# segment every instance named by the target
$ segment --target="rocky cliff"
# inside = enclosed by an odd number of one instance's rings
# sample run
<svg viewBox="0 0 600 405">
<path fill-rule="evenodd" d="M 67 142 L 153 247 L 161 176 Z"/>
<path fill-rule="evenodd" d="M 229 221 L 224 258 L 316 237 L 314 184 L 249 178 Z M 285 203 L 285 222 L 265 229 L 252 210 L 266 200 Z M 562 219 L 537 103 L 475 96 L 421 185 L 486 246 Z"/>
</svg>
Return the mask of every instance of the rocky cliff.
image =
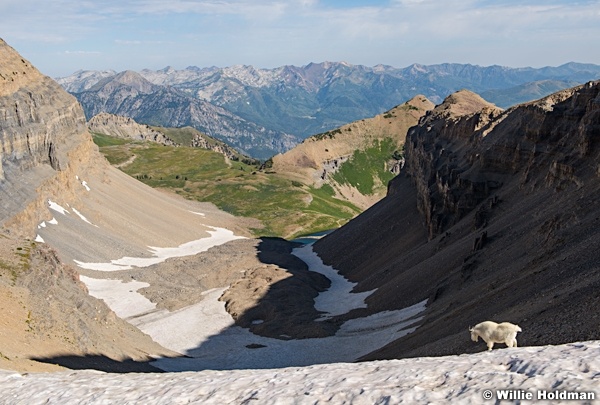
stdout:
<svg viewBox="0 0 600 405">
<path fill-rule="evenodd" d="M 211 236 L 209 232 L 224 224 L 241 233 L 245 232 L 241 221 L 218 211 L 214 206 L 190 202 L 150 188 L 110 166 L 100 154 L 87 129 L 83 110 L 75 98 L 67 93 L 51 79 L 41 74 L 5 42 L 0 41 L 0 315 L 4 333 L 0 334 L 0 367 L 23 370 L 56 369 L 56 364 L 74 368 L 93 368 L 109 371 L 158 371 L 147 363 L 155 356 L 175 356 L 180 355 L 162 347 L 138 329 L 118 317 L 104 302 L 89 295 L 86 286 L 96 286 L 105 282 L 114 283 L 113 287 L 132 282 L 132 275 L 127 272 L 108 276 L 100 271 L 78 266 L 76 262 L 106 263 L 123 256 L 157 259 L 147 246 L 177 246 Z M 154 308 L 157 302 L 181 292 L 180 288 L 171 294 L 162 289 L 165 283 L 152 281 L 159 291 L 154 303 L 139 295 Z M 156 264 L 151 275 L 162 277 L 172 285 L 172 277 L 163 276 L 179 258 L 175 258 L 167 265 Z M 225 272 L 220 271 L 212 280 L 203 273 L 203 280 L 216 283 Z M 135 295 L 136 289 L 128 284 L 126 289 Z M 200 299 L 196 290 L 193 299 Z"/>
<path fill-rule="evenodd" d="M 43 190 L 58 189 L 66 196 L 70 194 L 74 185 L 75 173 L 81 164 L 94 166 L 94 160 L 100 157 L 92 152 L 95 148 L 87 131 L 83 112 L 77 100 L 62 90 L 60 86 L 51 79 L 43 75 L 6 43 L 0 40 L 0 187 L 3 195 L 0 207 L 0 225 L 11 225 L 13 232 L 31 236 L 36 222 L 40 219 L 41 208 L 45 202 Z M 20 220 L 12 221 L 19 212 Z"/>
<path fill-rule="evenodd" d="M 55 364 L 71 364 L 76 367 L 94 367 L 107 370 L 157 370 L 146 364 L 152 354 L 174 354 L 155 343 L 150 338 L 120 319 L 101 301 L 90 296 L 73 267 L 61 261 L 57 253 L 35 233 L 53 217 L 48 207 L 57 201 L 66 206 L 81 202 L 90 187 L 79 176 L 106 182 L 105 171 L 111 168 L 98 152 L 87 130 L 83 111 L 75 98 L 67 93 L 51 79 L 43 75 L 6 43 L 0 39 L 0 311 L 4 332 L 0 338 L 2 367 L 26 370 L 56 369 Z M 69 234 L 69 245 L 81 247 L 82 234 Z M 43 367 L 43 361 L 52 364 Z"/>
<path fill-rule="evenodd" d="M 129 117 L 119 116 L 107 113 L 100 113 L 91 118 L 88 122 L 88 127 L 91 132 L 110 135 L 115 137 L 151 141 L 166 145 L 175 145 L 177 144 L 163 133 L 156 130 L 147 125 L 137 123 L 136 121 Z"/>
<path fill-rule="evenodd" d="M 600 303 L 599 227 L 600 207 L 595 203 L 600 197 L 600 81 L 556 93 L 540 100 L 502 111 L 472 93 L 464 91 L 453 94 L 423 118 L 407 135 L 405 170 L 391 182 L 388 195 L 363 214 L 316 244 L 315 248 L 325 260 L 359 283 L 355 291 L 378 290 L 367 299 L 370 311 L 407 306 L 428 299 L 427 314 L 421 327 L 414 333 L 372 354 L 367 358 L 379 358 L 471 352 L 482 349 L 469 340 L 468 327 L 485 320 L 517 322 L 523 329 L 519 343 L 525 345 L 554 344 L 599 338 L 597 307 Z"/>
</svg>

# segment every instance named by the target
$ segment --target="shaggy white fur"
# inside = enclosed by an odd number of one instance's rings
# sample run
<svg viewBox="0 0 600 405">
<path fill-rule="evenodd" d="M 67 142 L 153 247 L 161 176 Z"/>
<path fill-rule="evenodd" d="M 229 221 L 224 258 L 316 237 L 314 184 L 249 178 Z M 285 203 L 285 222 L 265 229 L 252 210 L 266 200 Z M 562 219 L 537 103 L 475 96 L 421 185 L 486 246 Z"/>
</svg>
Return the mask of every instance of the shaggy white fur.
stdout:
<svg viewBox="0 0 600 405">
<path fill-rule="evenodd" d="M 480 336 L 487 344 L 488 350 L 492 350 L 494 343 L 505 343 L 509 347 L 517 347 L 517 342 L 516 337 L 517 333 L 523 330 L 517 325 L 508 322 L 498 323 L 490 321 L 484 321 L 469 329 L 471 333 L 471 339 L 475 342 L 477 342 Z"/>
</svg>

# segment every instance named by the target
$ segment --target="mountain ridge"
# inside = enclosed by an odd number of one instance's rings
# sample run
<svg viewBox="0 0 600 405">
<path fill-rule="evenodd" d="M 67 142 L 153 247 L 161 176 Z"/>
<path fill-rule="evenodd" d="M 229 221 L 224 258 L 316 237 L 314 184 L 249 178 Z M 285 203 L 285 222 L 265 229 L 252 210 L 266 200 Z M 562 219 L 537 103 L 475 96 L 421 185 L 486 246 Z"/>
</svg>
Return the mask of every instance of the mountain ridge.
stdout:
<svg viewBox="0 0 600 405">
<path fill-rule="evenodd" d="M 112 76 L 103 78 L 88 89 L 76 94 L 84 109 L 86 116 L 90 118 L 102 112 L 131 117 L 137 121 L 149 125 L 173 127 L 190 126 L 226 142 L 244 153 L 265 158 L 276 152 L 293 146 L 298 140 L 293 136 L 261 127 L 247 121 L 224 109 L 207 102 L 193 98 L 174 88 L 153 84 L 142 77 L 138 72 L 125 71 Z"/>
<path fill-rule="evenodd" d="M 156 86 L 162 86 L 163 90 L 155 92 L 155 97 L 165 97 L 165 104 L 181 103 L 179 108 L 185 110 L 190 102 L 210 111 L 215 109 L 206 103 L 222 108 L 240 119 L 235 119 L 221 111 L 220 115 L 211 113 L 208 120 L 183 120 L 162 115 L 160 125 L 169 126 L 191 125 L 202 131 L 226 141 L 242 151 L 263 159 L 286 150 L 306 137 L 331 130 L 350 122 L 378 115 L 420 94 L 439 104 L 447 95 L 464 88 L 479 93 L 486 92 L 486 98 L 503 108 L 541 97 L 570 85 L 600 78 L 600 65 L 569 63 L 556 67 L 532 68 L 511 68 L 497 65 L 484 67 L 475 65 L 451 63 L 432 65 L 415 64 L 402 68 L 380 65 L 370 67 L 339 62 L 321 62 L 298 66 L 288 65 L 270 69 L 261 69 L 248 65 L 239 65 L 222 68 L 213 67 L 207 68 L 190 67 L 180 70 L 169 67 L 155 71 L 145 69 L 137 73 Z M 87 114 L 100 112 L 93 105 L 102 103 L 89 96 L 94 84 L 107 79 L 108 72 L 80 72 L 57 81 L 81 100 Z M 146 124 L 155 124 L 160 108 L 156 105 L 154 113 L 133 115 L 133 110 L 126 114 L 113 104 L 106 112 L 128 115 Z M 548 81 L 553 81 L 553 86 L 524 86 L 528 83 Z M 225 129 L 211 120 L 218 119 L 233 120 Z M 289 133 L 294 136 L 282 142 L 277 138 Z M 251 154 L 252 142 L 263 142 Z M 509 89 L 521 86 L 514 96 Z M 242 133 L 234 133 L 237 126 Z"/>
<path fill-rule="evenodd" d="M 472 93 L 463 91 L 450 96 L 409 130 L 406 143 L 406 164 L 403 172 L 391 181 L 388 196 L 347 224 L 314 244 L 315 249 L 327 264 L 332 265 L 358 284 L 354 291 L 377 291 L 366 300 L 373 312 L 382 308 L 403 307 L 428 298 L 428 312 L 422 325 L 412 334 L 366 356 L 363 360 L 469 353 L 475 349 L 467 338 L 467 326 L 488 319 L 518 323 L 523 329 L 520 342 L 525 345 L 555 344 L 597 338 L 598 332 L 596 318 L 589 321 L 583 316 L 599 303 L 598 231 L 596 226 L 600 213 L 594 203 L 600 192 L 597 159 L 600 152 L 597 142 L 600 118 L 600 82 L 596 81 L 558 92 L 541 99 L 502 110 L 488 104 Z"/>
<path fill-rule="evenodd" d="M 382 178 L 382 172 L 388 173 L 390 178 L 399 173 L 403 164 L 402 150 L 407 131 L 428 111 L 435 106 L 421 94 L 408 101 L 374 117 L 352 122 L 327 132 L 311 136 L 287 152 L 272 157 L 272 170 L 309 185 L 319 188 L 325 186 L 332 187 L 338 198 L 345 199 L 365 210 L 385 195 L 387 188 L 387 178 Z M 373 153 L 385 153 L 382 157 L 372 158 L 367 151 L 374 148 Z M 357 165 L 359 159 L 366 159 L 370 162 Z M 381 150 L 383 144 L 389 142 L 388 150 Z M 370 188 L 366 184 L 373 184 Z"/>
</svg>

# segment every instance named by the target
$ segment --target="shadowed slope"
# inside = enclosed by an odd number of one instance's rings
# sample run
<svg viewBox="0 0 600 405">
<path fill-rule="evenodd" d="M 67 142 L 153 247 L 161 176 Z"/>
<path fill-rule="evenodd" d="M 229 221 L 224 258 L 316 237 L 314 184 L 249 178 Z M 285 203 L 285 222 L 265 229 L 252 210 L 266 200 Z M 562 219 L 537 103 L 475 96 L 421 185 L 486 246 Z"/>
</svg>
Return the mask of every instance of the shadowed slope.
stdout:
<svg viewBox="0 0 600 405">
<path fill-rule="evenodd" d="M 366 357 L 371 359 L 470 352 L 482 349 L 468 340 L 467 327 L 484 320 L 510 321 L 521 325 L 520 345 L 554 344 L 600 337 L 596 307 L 600 304 L 599 217 L 600 180 L 598 169 L 600 129 L 600 83 L 593 82 L 503 112 L 481 101 L 478 96 L 463 92 L 452 96 L 408 132 L 406 153 L 407 159 L 406 172 L 393 180 L 387 197 L 347 225 L 316 243 L 315 248 L 327 263 L 331 263 L 350 279 L 359 282 L 357 292 L 380 287 L 367 301 L 371 310 L 408 305 L 428 297 L 430 301 L 423 325 L 414 333 Z"/>
</svg>

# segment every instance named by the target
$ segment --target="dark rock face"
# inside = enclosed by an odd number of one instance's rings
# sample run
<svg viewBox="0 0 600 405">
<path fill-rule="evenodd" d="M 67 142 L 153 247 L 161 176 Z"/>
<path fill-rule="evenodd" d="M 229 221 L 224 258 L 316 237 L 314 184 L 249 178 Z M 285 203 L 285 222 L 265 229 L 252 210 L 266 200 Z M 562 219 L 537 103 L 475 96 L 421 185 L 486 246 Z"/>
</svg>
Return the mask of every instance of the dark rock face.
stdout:
<svg viewBox="0 0 600 405">
<path fill-rule="evenodd" d="M 493 189 L 498 187 L 499 182 L 486 177 L 469 175 L 469 170 L 472 166 L 473 149 L 478 143 L 478 135 L 487 131 L 494 121 L 503 111 L 486 102 L 475 94 L 467 91 L 462 91 L 448 97 L 443 104 L 438 106 L 420 122 L 419 126 L 412 128 L 407 135 L 406 152 L 406 167 L 418 191 L 418 209 L 425 218 L 430 239 L 439 234 L 447 227 L 455 223 L 490 194 Z"/>
<path fill-rule="evenodd" d="M 519 324 L 523 329 L 520 342 L 525 345 L 553 344 L 600 338 L 599 315 L 595 309 L 600 303 L 600 206 L 595 203 L 600 197 L 600 82 L 592 82 L 504 111 L 488 104 L 472 93 L 459 92 L 448 98 L 410 130 L 407 137 L 405 170 L 390 183 L 387 197 L 351 222 L 315 244 L 315 249 L 324 260 L 358 283 L 356 291 L 378 290 L 367 299 L 370 311 L 400 308 L 428 299 L 425 321 L 417 331 L 370 355 L 370 359 L 473 352 L 483 349 L 469 341 L 468 327 L 485 320 L 507 321 Z"/>
</svg>

